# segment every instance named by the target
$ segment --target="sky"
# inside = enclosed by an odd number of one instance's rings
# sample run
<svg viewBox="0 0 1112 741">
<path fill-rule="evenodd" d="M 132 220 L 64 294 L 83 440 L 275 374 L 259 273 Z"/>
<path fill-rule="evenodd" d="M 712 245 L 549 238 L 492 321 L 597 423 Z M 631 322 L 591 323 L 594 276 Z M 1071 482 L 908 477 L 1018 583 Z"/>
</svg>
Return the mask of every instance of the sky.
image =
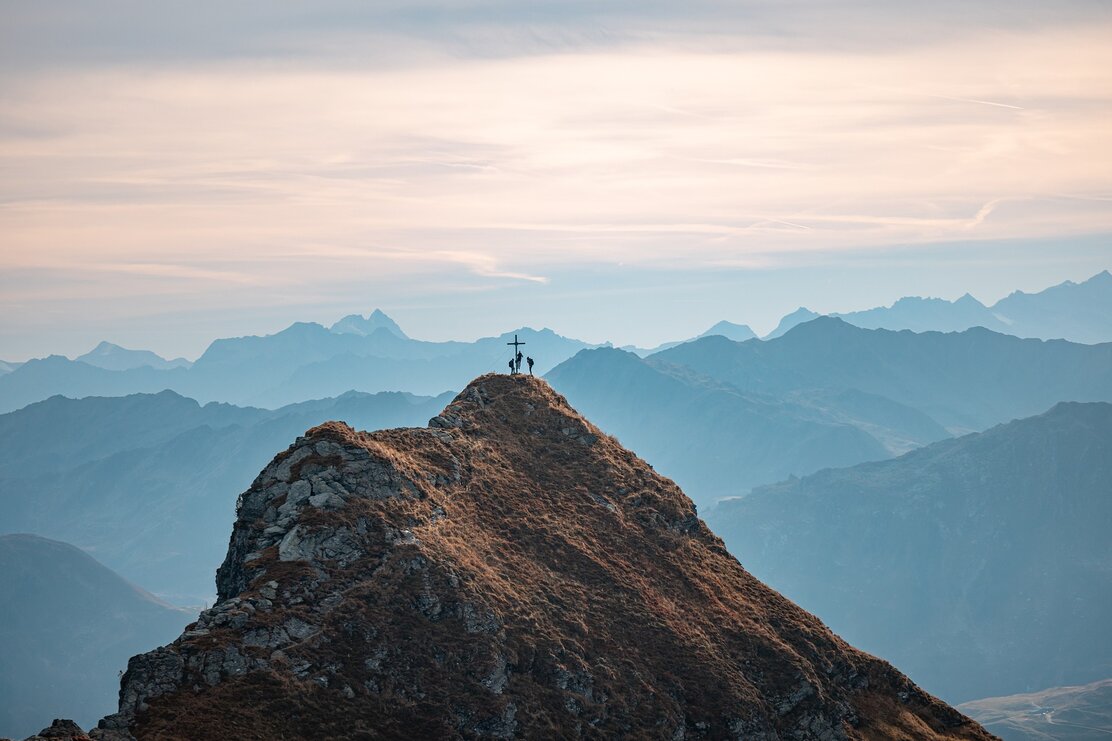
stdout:
<svg viewBox="0 0 1112 741">
<path fill-rule="evenodd" d="M 1112 4 L 1105 2 L 848 2 L 833 0 L 645 2 L 193 2 L 0 0 L 0 359 L 84 353 L 101 340 L 195 358 L 213 338 L 275 332 L 295 321 L 332 321 L 381 307 L 415 338 L 468 340 L 530 324 L 593 342 L 648 345 L 695 335 L 722 318 L 749 324 L 762 334 L 796 306 L 842 312 L 889 304 L 903 295 L 974 296 L 989 304 L 1016 289 L 1031 291 L 1112 268 Z"/>
</svg>

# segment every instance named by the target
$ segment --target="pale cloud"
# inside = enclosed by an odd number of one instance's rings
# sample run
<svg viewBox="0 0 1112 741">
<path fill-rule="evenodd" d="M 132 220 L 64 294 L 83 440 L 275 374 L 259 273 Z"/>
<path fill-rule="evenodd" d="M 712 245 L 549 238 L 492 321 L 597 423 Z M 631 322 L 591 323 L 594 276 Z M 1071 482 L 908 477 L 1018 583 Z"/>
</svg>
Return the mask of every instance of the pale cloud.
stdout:
<svg viewBox="0 0 1112 741">
<path fill-rule="evenodd" d="M 835 222 L 865 211 L 868 220 L 913 226 L 941 199 L 979 205 L 995 198 L 1025 198 L 1104 187 L 1101 164 L 1108 163 L 1109 53 L 1098 41 L 1108 30 L 1079 30 L 1056 37 L 1013 38 L 897 54 L 887 59 L 833 55 L 663 53 L 642 48 L 511 60 L 482 60 L 383 72 L 274 72 L 233 65 L 201 70 L 134 73 L 123 69 L 39 79 L 16 95 L 11 117 L 53 125 L 66 133 L 29 141 L 21 136 L 0 140 L 0 156 L 14 177 L 4 184 L 5 217 L 20 222 L 38 214 L 54 225 L 94 231 L 100 215 L 117 230 L 121 209 L 131 208 L 136 230 L 154 227 L 156 234 L 128 237 L 152 246 L 188 236 L 209 240 L 213 231 L 259 243 L 268 239 L 352 242 L 360 234 L 420 246 L 405 234 L 496 229 L 578 229 L 581 225 L 752 221 Z M 1005 93 L 1025 105 L 999 111 L 944 108 L 991 96 L 941 95 L 939 88 L 962 93 Z M 1025 223 L 994 224 L 993 237 L 1026 232 Z M 1073 229 L 1104 228 L 1107 216 L 1098 210 Z M 851 235 L 836 235 L 827 246 L 863 244 Z M 661 107 L 698 114 L 682 118 L 653 113 Z M 158 234 L 157 221 L 179 236 Z"/>
<path fill-rule="evenodd" d="M 483 26 L 478 3 L 454 7 L 472 19 L 450 45 L 431 32 L 418 44 L 387 23 L 383 48 L 413 52 L 392 64 L 370 55 L 339 64 L 337 54 L 319 56 L 318 45 L 341 30 L 302 36 L 305 46 L 276 56 L 223 52 L 140 65 L 126 55 L 93 65 L 40 64 L 25 76 L 6 74 L 0 92 L 0 268 L 36 276 L 18 295 L 25 313 L 71 289 L 48 276 L 85 270 L 107 292 L 157 302 L 160 292 L 197 293 L 228 305 L 287 297 L 309 279 L 320 293 L 341 282 L 433 284 L 439 275 L 457 290 L 492 290 L 507 284 L 543 284 L 555 271 L 600 264 L 688 270 L 723 265 L 769 267 L 801 255 L 958 240 L 1004 240 L 1112 232 L 1108 174 L 1112 169 L 1112 22 L 1098 16 L 1089 23 L 918 37 L 915 44 L 775 46 L 768 23 L 759 39 L 725 28 L 665 34 L 660 21 L 671 11 L 654 7 L 637 31 L 529 45 L 513 30 L 500 54 L 457 53 L 499 33 L 497 24 Z M 271 51 L 298 35 L 292 23 L 265 36 Z M 542 28 L 575 24 L 552 8 Z M 612 18 L 623 18 L 630 6 L 606 6 Z"/>
</svg>

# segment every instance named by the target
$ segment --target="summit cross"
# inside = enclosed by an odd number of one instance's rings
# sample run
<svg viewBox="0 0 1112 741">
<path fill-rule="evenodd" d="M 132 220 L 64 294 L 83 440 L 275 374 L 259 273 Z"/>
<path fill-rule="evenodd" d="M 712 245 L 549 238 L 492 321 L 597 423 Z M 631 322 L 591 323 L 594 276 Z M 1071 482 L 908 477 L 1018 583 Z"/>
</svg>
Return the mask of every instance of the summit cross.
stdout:
<svg viewBox="0 0 1112 741">
<path fill-rule="evenodd" d="M 513 342 L 508 342 L 505 344 L 514 346 L 514 355 L 511 359 L 509 364 L 511 372 L 511 375 L 519 373 L 521 364 L 522 355 L 519 349 L 520 346 L 526 344 L 525 342 L 519 341 L 516 333 L 515 333 Z"/>
</svg>

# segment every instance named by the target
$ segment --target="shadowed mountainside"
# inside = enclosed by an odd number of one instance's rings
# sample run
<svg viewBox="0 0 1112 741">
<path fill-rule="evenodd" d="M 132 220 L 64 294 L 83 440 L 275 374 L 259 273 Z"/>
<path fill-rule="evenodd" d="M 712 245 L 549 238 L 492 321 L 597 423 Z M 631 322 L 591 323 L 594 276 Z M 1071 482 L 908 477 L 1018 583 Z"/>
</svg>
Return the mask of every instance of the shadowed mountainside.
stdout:
<svg viewBox="0 0 1112 741">
<path fill-rule="evenodd" d="M 133 654 L 159 646 L 176 636 L 197 613 L 171 607 L 128 582 L 80 550 L 68 544 L 31 535 L 0 535 L 0 672 L 0 736 L 25 737 L 42 727 L 44 718 L 63 716 L 78 718 L 86 727 L 117 706 L 119 675 Z"/>
<path fill-rule="evenodd" d="M 170 646 L 133 658 L 123 681 L 121 713 L 103 720 L 97 737 L 118 740 L 129 730 L 142 739 L 359 736 L 363 738 L 534 737 L 783 738 L 988 739 L 983 729 L 923 692 L 889 665 L 850 648 L 815 619 L 749 576 L 698 519 L 691 501 L 673 484 L 584 420 L 540 379 L 491 375 L 477 379 L 426 428 L 360 433 L 335 422 L 315 428 L 274 459 L 240 498 L 228 554 L 217 575 L 220 601 Z"/>
<path fill-rule="evenodd" d="M 1112 675 L 1112 555 L 1107 523 L 1112 522 L 1112 404 L 1061 403 L 1044 414 L 917 450 L 893 460 L 821 472 L 799 480 L 756 489 L 746 498 L 722 502 L 706 519 L 750 571 L 822 618 L 853 643 L 893 661 L 930 690 L 951 701 L 1092 681 Z"/>
</svg>

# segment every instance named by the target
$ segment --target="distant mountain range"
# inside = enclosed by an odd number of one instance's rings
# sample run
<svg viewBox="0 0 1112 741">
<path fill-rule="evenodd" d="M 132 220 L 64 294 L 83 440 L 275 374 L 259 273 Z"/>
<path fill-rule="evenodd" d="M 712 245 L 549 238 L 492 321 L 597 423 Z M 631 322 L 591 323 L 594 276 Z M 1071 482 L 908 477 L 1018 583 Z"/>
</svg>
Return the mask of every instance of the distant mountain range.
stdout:
<svg viewBox="0 0 1112 741">
<path fill-rule="evenodd" d="M 827 471 L 754 490 L 748 497 L 725 501 L 704 516 L 748 570 L 815 614 L 856 645 L 896 663 L 925 688 L 951 703 L 1112 677 L 1112 541 L 1108 536 L 1112 515 L 1112 403 L 1060 403 L 1044 414 L 998 426 L 985 432 L 935 443 L 892 460 Z"/>
<path fill-rule="evenodd" d="M 763 338 L 766 340 L 779 338 L 798 325 L 811 321 L 823 315 L 808 309 L 804 307 L 800 307 L 782 318 L 775 329 Z"/>
<path fill-rule="evenodd" d="M 1084 345 L 1055 340 L 1022 339 L 976 327 L 959 333 L 865 330 L 833 317 L 821 317 L 796 327 L 777 340 L 734 343 L 717 336 L 689 342 L 649 357 L 652 363 L 685 366 L 746 392 L 776 394 L 814 388 L 854 389 L 918 409 L 954 433 L 979 430 L 1000 422 L 1039 413 L 1061 400 L 1112 401 L 1112 344 Z"/>
<path fill-rule="evenodd" d="M 836 319 L 820 318 L 772 341 L 735 342 L 713 335 L 646 358 L 610 348 L 586 349 L 548 374 L 550 382 L 570 401 L 684 487 L 702 507 L 761 485 L 825 468 L 887 458 L 963 430 L 982 428 L 1045 409 L 1058 400 L 1112 400 L 1112 346 L 1023 340 L 978 329 L 956 334 L 865 331 Z M 126 577 L 179 604 L 195 604 L 211 594 L 210 570 L 226 543 L 212 523 L 227 520 L 235 499 L 274 444 L 328 419 L 342 419 L 362 429 L 421 424 L 434 414 L 443 399 L 399 393 L 349 393 L 271 410 L 218 403 L 201 405 L 172 391 L 110 398 L 48 399 L 0 418 L 0 530 L 37 533 L 77 544 Z M 211 363 L 258 367 L 266 357 L 280 363 L 279 338 L 250 338 L 213 347 Z M 191 369 L 111 371 L 85 367 L 115 376 L 194 373 L 202 363 Z M 369 339 L 407 343 L 380 326 Z M 331 335 L 360 343 L 368 337 Z M 329 330 L 308 327 L 310 337 Z M 423 344 L 403 344 L 416 353 Z"/>
<path fill-rule="evenodd" d="M 116 708 L 120 672 L 126 668 L 129 657 L 173 640 L 197 612 L 174 608 L 128 582 L 73 545 L 30 535 L 0 535 L 0 699 L 0 735 L 23 739 L 44 725 L 43 718 L 74 717 L 87 725 Z"/>
<path fill-rule="evenodd" d="M 396 322 L 379 309 L 375 309 L 371 314 L 366 317 L 356 314 L 346 316 L 331 326 L 329 331 L 339 334 L 353 334 L 361 336 L 371 336 L 380 329 L 384 329 L 398 338 L 403 339 L 409 339 Z"/>
<path fill-rule="evenodd" d="M 1038 413 L 1061 400 L 1112 401 L 1112 344 L 1090 346 L 1058 341 L 1026 340 L 978 328 L 959 333 L 921 333 L 861 329 L 835 318 L 819 317 L 774 340 L 733 342 L 717 335 L 686 343 L 643 359 L 616 349 L 584 350 L 545 376 L 574 405 L 682 485 L 701 507 L 720 498 L 744 494 L 752 487 L 814 472 L 822 468 L 884 459 L 945 438 Z"/>
<path fill-rule="evenodd" d="M 1112 735 L 1112 678 L 1080 686 L 1058 687 L 1030 693 L 984 699 L 963 703 L 958 708 L 1006 741 L 1104 741 Z"/>
<path fill-rule="evenodd" d="M 400 393 L 365 394 L 352 392 L 337 398 L 301 403 L 271 411 L 213 403 L 204 406 L 167 390 L 158 394 L 72 400 L 57 396 L 0 417 L 0 518 L 0 532 L 32 532 L 74 543 L 129 579 L 178 604 L 198 604 L 213 597 L 212 574 L 227 545 L 227 525 L 234 512 L 235 499 L 279 444 L 324 421 L 341 419 L 364 429 L 423 424 L 443 406 L 446 397 L 418 397 Z"/>
<path fill-rule="evenodd" d="M 57 355 L 24 363 L 0 362 L 0 414 L 58 394 L 72 397 L 150 393 L 170 389 L 194 399 L 273 408 L 300 401 L 338 395 L 348 391 L 401 391 L 429 395 L 460 387 L 477 374 L 502 371 L 511 353 L 505 344 L 516 335 L 526 342 L 525 352 L 537 361 L 535 372 L 541 375 L 582 349 L 598 346 L 558 335 L 550 330 L 521 329 L 471 342 L 427 342 L 410 338 L 394 320 L 377 308 L 369 316 L 348 315 L 328 327 L 313 323 L 296 323 L 274 335 L 216 339 L 194 364 L 182 358 L 168 361 L 149 351 L 127 349 L 105 342 L 73 360 Z M 893 306 L 835 316 L 862 328 L 953 332 L 980 326 L 1000 333 L 1037 338 L 1063 338 L 1082 343 L 1112 342 L 1112 275 L 1105 271 L 1080 284 L 1067 282 L 1034 294 L 1016 292 L 988 308 L 967 294 L 956 301 L 911 297 L 898 300 Z M 743 343 L 757 337 L 749 326 L 723 320 L 691 339 L 668 342 L 651 349 L 623 346 L 643 358 L 712 336 Z M 821 316 L 802 307 L 786 317 L 765 339 L 777 339 L 793 328 Z"/>
<path fill-rule="evenodd" d="M 744 493 L 754 486 L 828 467 L 886 458 L 892 455 L 881 439 L 897 438 L 913 447 L 947 437 L 948 433 L 924 414 L 891 401 L 852 390 L 812 390 L 806 393 L 771 395 L 749 393 L 698 373 L 692 367 L 668 364 L 615 349 L 585 350 L 547 374 L 546 379 L 579 409 L 686 488 L 698 505 L 707 506 L 718 498 Z"/>
<path fill-rule="evenodd" d="M 329 329 L 314 323 L 298 323 L 276 334 L 215 340 L 192 366 L 139 364 L 139 354 L 112 346 L 72 361 L 59 355 L 29 361 L 0 376 L 0 412 L 11 411 L 57 394 L 75 398 L 90 396 L 116 396 L 172 390 L 191 398 L 273 408 L 306 400 L 338 395 L 350 390 L 377 392 L 385 390 L 435 395 L 459 387 L 480 373 L 504 370 L 513 350 L 506 345 L 516 336 L 526 343 L 522 350 L 536 359 L 535 373 L 540 374 L 589 345 L 545 330 L 523 329 L 471 342 L 426 342 L 407 338 L 393 321 L 378 311 L 366 318 L 348 316 Z"/>
<path fill-rule="evenodd" d="M 695 337 L 684 340 L 667 342 L 653 348 L 641 348 L 631 345 L 622 346 L 620 349 L 637 354 L 639 356 L 644 357 L 681 344 L 705 337 L 714 336 L 721 336 L 734 341 L 745 341 L 759 336 L 747 325 L 721 320 L 707 330 Z"/>
<path fill-rule="evenodd" d="M 1112 342 L 1112 275 L 1106 270 L 1081 283 L 1069 281 L 1033 294 L 1015 291 L 989 308 L 967 293 L 955 301 L 934 298 L 904 297 L 891 306 L 840 314 L 830 314 L 862 328 L 899 330 L 952 332 L 978 327 L 1026 338 L 1063 339 L 1086 344 Z M 816 318 L 819 314 L 803 307 L 784 317 L 766 339 L 782 336 L 793 327 Z"/>
<path fill-rule="evenodd" d="M 101 342 L 91 351 L 76 358 L 76 362 L 82 362 L 92 366 L 112 371 L 130 370 L 137 368 L 148 367 L 160 370 L 167 370 L 175 368 L 189 368 L 193 363 L 183 358 L 179 358 L 172 360 L 167 360 L 152 352 L 144 350 L 130 350 L 108 342 Z"/>
</svg>

